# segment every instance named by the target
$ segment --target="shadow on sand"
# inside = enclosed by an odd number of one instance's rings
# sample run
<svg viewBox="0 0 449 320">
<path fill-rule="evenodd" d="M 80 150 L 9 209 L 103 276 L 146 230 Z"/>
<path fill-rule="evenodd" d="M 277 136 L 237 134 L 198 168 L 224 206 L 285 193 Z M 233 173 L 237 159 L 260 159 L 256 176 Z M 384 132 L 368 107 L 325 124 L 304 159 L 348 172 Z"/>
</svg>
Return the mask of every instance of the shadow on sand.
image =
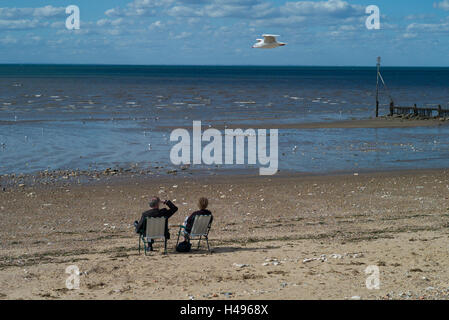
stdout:
<svg viewBox="0 0 449 320">
<path fill-rule="evenodd" d="M 217 247 L 211 248 L 211 254 L 221 254 L 226 253 L 243 252 L 247 252 L 266 251 L 281 248 L 278 246 L 267 246 L 265 247 L 254 248 L 238 247 Z M 176 252 L 175 248 L 168 248 L 168 255 L 197 255 L 210 254 L 204 246 L 199 249 L 198 250 L 196 246 L 192 245 L 192 251 L 185 253 Z M 153 253 L 162 254 L 163 249 L 155 247 Z"/>
</svg>

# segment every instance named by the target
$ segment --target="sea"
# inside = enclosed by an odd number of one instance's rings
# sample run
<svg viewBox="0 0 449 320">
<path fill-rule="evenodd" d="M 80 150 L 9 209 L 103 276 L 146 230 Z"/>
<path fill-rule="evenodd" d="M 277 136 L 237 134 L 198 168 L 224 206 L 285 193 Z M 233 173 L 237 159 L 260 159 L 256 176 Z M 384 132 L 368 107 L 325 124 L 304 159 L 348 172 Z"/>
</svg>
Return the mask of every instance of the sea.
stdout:
<svg viewBox="0 0 449 320">
<path fill-rule="evenodd" d="M 283 125 L 306 123 L 319 123 L 372 118 L 375 114 L 376 68 L 366 67 L 184 66 L 62 65 L 0 65 L 0 174 L 34 173 L 45 170 L 98 170 L 133 167 L 175 169 L 179 167 L 171 162 L 170 153 L 176 142 L 170 141 L 171 132 L 177 128 L 191 128 L 194 121 L 201 121 L 205 129 L 232 124 L 244 130 L 254 127 L 278 130 L 279 171 L 306 173 L 323 173 L 436 168 L 449 168 L 449 125 L 403 128 L 341 128 L 283 129 Z M 388 88 L 380 87 L 380 115 L 387 114 L 390 94 L 397 105 L 440 106 L 449 109 L 449 68 L 406 68 L 384 67 L 381 72 Z M 190 166 L 194 170 L 220 173 L 251 172 L 260 165 L 248 164 L 211 165 L 201 164 Z"/>
</svg>

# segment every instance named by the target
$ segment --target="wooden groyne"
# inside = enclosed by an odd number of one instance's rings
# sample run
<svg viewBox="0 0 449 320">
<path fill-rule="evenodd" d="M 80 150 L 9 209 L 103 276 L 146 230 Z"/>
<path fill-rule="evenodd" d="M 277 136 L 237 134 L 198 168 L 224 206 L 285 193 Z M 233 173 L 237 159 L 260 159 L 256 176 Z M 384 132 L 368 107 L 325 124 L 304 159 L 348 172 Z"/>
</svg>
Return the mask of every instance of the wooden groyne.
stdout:
<svg viewBox="0 0 449 320">
<path fill-rule="evenodd" d="M 387 87 L 380 71 L 381 58 L 379 56 L 377 59 L 377 73 L 376 96 L 376 118 L 379 117 L 379 95 L 380 83 L 381 81 L 388 94 L 390 99 L 389 117 L 397 117 L 419 119 L 438 119 L 442 121 L 449 121 L 449 109 L 443 109 L 441 105 L 433 107 L 423 107 L 419 108 L 415 103 L 413 106 L 396 106 L 392 97 Z"/>
<path fill-rule="evenodd" d="M 439 118 L 445 120 L 449 117 L 449 109 L 443 109 L 440 104 L 436 107 L 428 107 L 420 108 L 415 104 L 412 106 L 395 106 L 393 102 L 390 105 L 390 109 L 389 116 L 399 115 L 404 116 L 420 118 Z"/>
</svg>

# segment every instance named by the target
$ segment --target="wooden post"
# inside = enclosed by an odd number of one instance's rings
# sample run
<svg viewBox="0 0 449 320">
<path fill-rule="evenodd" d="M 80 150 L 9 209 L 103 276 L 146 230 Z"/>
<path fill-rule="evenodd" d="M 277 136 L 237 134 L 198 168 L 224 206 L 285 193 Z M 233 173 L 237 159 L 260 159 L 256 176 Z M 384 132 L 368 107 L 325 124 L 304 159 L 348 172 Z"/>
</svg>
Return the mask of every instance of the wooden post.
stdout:
<svg viewBox="0 0 449 320">
<path fill-rule="evenodd" d="M 438 105 L 438 116 L 441 117 L 443 116 L 442 109 L 441 105 Z"/>
<path fill-rule="evenodd" d="M 378 57 L 377 60 L 377 74 L 376 91 L 376 119 L 379 115 L 379 79 L 380 69 L 381 57 Z"/>
<path fill-rule="evenodd" d="M 417 116 L 418 116 L 418 109 L 416 104 L 415 103 L 413 108 L 414 112 L 414 115 Z"/>
<path fill-rule="evenodd" d="M 394 112 L 394 101 L 391 100 L 390 103 L 390 116 L 393 116 Z"/>
</svg>

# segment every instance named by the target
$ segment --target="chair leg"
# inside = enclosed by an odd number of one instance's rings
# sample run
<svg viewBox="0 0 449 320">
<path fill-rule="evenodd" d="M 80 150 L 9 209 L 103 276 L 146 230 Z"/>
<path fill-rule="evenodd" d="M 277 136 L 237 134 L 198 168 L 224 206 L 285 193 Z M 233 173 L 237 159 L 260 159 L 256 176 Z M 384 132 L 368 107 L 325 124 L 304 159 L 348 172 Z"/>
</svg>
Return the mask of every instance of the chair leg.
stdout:
<svg viewBox="0 0 449 320">
<path fill-rule="evenodd" d="M 207 243 L 207 247 L 210 254 L 210 251 L 211 253 L 210 248 L 208 240 L 208 237 L 207 236 L 205 238 Z"/>
<path fill-rule="evenodd" d="M 200 247 L 200 244 L 202 237 L 201 235 L 198 242 L 198 246 L 197 249 L 201 248 Z"/>
<path fill-rule="evenodd" d="M 165 237 L 164 246 L 164 254 L 167 254 L 167 240 Z"/>
<path fill-rule="evenodd" d="M 178 233 L 177 241 L 176 246 L 178 245 L 181 232 L 181 227 Z"/>
<path fill-rule="evenodd" d="M 138 250 L 140 256 L 141 248 L 141 238 L 139 235 L 139 245 Z"/>
</svg>

